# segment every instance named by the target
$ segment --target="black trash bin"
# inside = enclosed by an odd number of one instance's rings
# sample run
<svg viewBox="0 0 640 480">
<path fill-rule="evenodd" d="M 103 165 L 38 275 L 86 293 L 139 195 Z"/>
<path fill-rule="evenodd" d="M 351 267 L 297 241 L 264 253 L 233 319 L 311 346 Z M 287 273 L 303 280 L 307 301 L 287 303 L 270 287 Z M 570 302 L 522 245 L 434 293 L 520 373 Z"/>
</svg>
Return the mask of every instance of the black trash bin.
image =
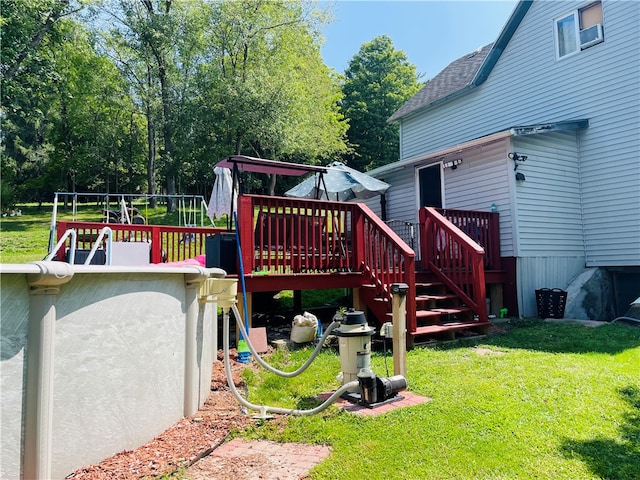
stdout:
<svg viewBox="0 0 640 480">
<path fill-rule="evenodd" d="M 550 318 L 564 318 L 565 307 L 567 296 L 567 292 L 558 288 L 543 288 L 535 291 L 538 315 L 541 319 Z"/>
<path fill-rule="evenodd" d="M 216 267 L 221 268 L 229 274 L 237 274 L 237 245 L 235 233 L 231 232 L 222 232 L 206 238 L 205 247 L 205 259 L 207 268 Z"/>
</svg>

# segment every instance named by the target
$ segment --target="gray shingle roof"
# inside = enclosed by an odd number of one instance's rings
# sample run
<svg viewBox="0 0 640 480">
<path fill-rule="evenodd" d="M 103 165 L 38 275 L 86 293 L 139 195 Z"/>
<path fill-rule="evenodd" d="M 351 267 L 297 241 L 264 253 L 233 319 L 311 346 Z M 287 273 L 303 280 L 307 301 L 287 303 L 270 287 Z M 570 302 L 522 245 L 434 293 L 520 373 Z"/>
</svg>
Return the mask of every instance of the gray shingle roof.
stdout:
<svg viewBox="0 0 640 480">
<path fill-rule="evenodd" d="M 479 69 L 492 48 L 492 43 L 460 58 L 452 62 L 432 79 L 415 95 L 410 99 L 391 116 L 388 120 L 390 122 L 397 120 L 416 110 L 420 109 L 457 92 L 470 85 Z"/>
</svg>

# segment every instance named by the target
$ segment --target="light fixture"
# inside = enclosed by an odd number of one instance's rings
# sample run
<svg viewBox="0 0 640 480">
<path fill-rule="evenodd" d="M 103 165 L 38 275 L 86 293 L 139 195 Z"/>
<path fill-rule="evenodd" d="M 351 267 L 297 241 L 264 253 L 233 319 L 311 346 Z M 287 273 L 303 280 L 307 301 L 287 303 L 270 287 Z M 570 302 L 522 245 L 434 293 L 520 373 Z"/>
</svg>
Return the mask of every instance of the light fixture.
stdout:
<svg viewBox="0 0 640 480">
<path fill-rule="evenodd" d="M 516 152 L 511 152 L 509 153 L 508 154 L 508 158 L 512 159 L 514 162 L 514 171 L 518 169 L 519 164 L 516 162 L 523 162 L 527 160 L 528 156 L 524 155 L 521 155 Z"/>
<path fill-rule="evenodd" d="M 443 163 L 443 168 L 450 168 L 453 170 L 457 169 L 457 166 L 461 164 L 462 164 L 463 160 L 461 159 L 456 159 L 454 160 L 450 160 L 448 161 Z"/>
<path fill-rule="evenodd" d="M 525 181 L 526 179 L 525 175 L 523 173 L 519 172 L 517 172 L 515 176 L 517 182 L 518 181 Z"/>
</svg>

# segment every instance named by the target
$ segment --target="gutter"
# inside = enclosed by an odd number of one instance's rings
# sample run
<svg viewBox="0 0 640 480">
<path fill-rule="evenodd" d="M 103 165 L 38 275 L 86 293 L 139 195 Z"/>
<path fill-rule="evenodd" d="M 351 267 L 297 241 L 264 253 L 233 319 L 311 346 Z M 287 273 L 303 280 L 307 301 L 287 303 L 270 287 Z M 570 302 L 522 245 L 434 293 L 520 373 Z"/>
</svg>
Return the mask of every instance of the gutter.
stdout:
<svg viewBox="0 0 640 480">
<path fill-rule="evenodd" d="M 459 154 L 466 150 L 498 141 L 510 137 L 540 134 L 558 131 L 577 130 L 588 128 L 589 124 L 589 119 L 577 119 L 571 120 L 518 126 L 514 126 L 507 129 L 480 137 L 431 152 L 388 164 L 367 172 L 367 174 L 376 177 L 393 170 L 413 165 L 431 159 L 439 159 L 451 154 Z"/>
<path fill-rule="evenodd" d="M 367 174 L 376 177 L 390 171 L 407 167 L 431 159 L 436 159 L 454 153 L 459 153 L 465 150 L 497 141 L 514 135 L 512 131 L 510 129 L 481 137 L 435 151 L 431 152 L 388 164 L 367 172 Z"/>
</svg>

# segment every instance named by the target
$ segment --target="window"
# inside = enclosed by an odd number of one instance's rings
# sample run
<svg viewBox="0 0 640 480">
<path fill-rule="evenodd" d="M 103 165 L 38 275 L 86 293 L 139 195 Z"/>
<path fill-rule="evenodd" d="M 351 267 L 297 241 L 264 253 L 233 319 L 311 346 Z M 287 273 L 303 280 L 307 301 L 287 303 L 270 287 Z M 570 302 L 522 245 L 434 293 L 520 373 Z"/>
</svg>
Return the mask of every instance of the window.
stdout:
<svg viewBox="0 0 640 480">
<path fill-rule="evenodd" d="M 597 44 L 603 42 L 603 32 L 602 27 L 603 19 L 601 2 L 594 2 L 561 17 L 555 21 L 555 31 L 558 59 L 573 54 Z"/>
</svg>

